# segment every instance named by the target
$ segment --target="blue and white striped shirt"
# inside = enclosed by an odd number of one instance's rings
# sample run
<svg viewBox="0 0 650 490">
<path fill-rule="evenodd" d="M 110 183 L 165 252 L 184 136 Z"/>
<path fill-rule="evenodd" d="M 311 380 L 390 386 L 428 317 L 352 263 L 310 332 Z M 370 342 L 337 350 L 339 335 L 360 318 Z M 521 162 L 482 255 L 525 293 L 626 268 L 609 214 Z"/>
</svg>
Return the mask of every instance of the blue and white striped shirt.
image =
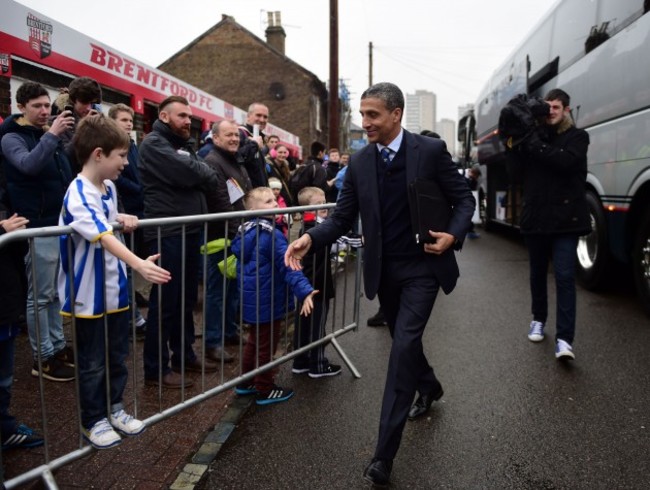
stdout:
<svg viewBox="0 0 650 490">
<path fill-rule="evenodd" d="M 58 291 L 62 306 L 61 314 L 65 316 L 73 316 L 81 318 L 97 318 L 107 314 L 126 310 L 129 306 L 126 267 L 124 263 L 109 252 L 105 253 L 100 241 L 102 236 L 114 231 L 109 223 L 115 221 L 117 216 L 117 193 L 114 184 L 109 180 L 104 181 L 107 194 L 104 194 L 84 176 L 78 175 L 71 183 L 64 198 L 59 224 L 71 226 L 75 232 L 60 238 L 61 262 L 58 281 Z M 74 277 L 74 309 L 71 300 L 71 278 Z M 71 265 L 74 273 L 70 276 Z M 104 293 L 106 298 L 106 305 L 104 301 Z"/>
</svg>

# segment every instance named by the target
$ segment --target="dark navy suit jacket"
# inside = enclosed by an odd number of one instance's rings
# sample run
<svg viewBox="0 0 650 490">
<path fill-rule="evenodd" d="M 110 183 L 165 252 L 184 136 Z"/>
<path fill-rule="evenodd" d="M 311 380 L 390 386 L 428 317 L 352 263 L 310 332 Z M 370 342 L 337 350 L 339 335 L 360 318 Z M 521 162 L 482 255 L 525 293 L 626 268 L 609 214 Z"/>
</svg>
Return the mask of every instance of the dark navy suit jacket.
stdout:
<svg viewBox="0 0 650 490">
<path fill-rule="evenodd" d="M 378 150 L 376 144 L 369 144 L 352 156 L 344 183 L 334 212 L 326 221 L 308 232 L 312 239 L 312 247 L 320 247 L 334 240 L 351 229 L 360 212 L 364 239 L 364 283 L 366 296 L 371 299 L 376 295 L 381 281 L 382 259 L 382 235 L 379 187 L 377 179 Z M 457 240 L 455 247 L 451 247 L 441 255 L 425 253 L 422 246 L 421 254 L 412 258 L 417 260 L 430 261 L 437 280 L 445 293 L 450 293 L 455 287 L 459 272 L 453 249 L 459 250 L 470 225 L 475 206 L 475 201 L 465 180 L 453 162 L 443 140 L 414 134 L 404 130 L 402 145 L 406 145 L 406 167 L 407 185 L 404 189 L 404 199 L 408 199 L 408 184 L 416 179 L 436 180 L 453 209 L 447 229 L 442 231 L 452 234 Z"/>
</svg>

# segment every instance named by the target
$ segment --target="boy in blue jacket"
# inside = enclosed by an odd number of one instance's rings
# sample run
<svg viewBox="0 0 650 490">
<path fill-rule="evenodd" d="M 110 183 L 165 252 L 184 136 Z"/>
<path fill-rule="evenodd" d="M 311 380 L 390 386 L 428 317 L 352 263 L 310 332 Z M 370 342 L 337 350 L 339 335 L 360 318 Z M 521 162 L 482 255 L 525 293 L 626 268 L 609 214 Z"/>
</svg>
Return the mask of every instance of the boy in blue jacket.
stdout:
<svg viewBox="0 0 650 490">
<path fill-rule="evenodd" d="M 278 344 L 282 322 L 287 312 L 294 309 L 293 295 L 297 296 L 302 304 L 301 315 L 309 315 L 313 307 L 313 296 L 317 293 L 302 272 L 290 270 L 284 263 L 284 257 L 288 244 L 282 232 L 274 227 L 274 216 L 254 218 L 243 224 L 231 247 L 234 254 L 237 258 L 237 273 L 243 307 L 243 321 L 252 325 L 243 353 L 242 364 L 242 375 L 270 362 Z M 256 404 L 264 405 L 286 401 L 294 395 L 293 390 L 275 385 L 275 370 L 267 370 L 255 376 L 252 384 L 241 385 L 236 388 L 237 395 L 256 395 Z M 267 209 L 277 209 L 277 203 L 271 188 L 258 186 L 245 195 L 245 205 L 248 210 Z M 287 284 L 294 294 L 287 298 Z"/>
</svg>

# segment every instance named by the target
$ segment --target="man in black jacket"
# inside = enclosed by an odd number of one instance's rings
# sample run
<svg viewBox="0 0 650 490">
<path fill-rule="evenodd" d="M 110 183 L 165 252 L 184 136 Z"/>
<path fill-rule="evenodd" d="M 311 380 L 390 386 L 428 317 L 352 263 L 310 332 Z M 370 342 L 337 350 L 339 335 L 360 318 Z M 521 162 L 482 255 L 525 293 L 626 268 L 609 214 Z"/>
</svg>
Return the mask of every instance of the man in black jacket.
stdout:
<svg viewBox="0 0 650 490">
<path fill-rule="evenodd" d="M 403 92 L 392 83 L 379 83 L 367 89 L 361 96 L 362 125 L 368 136 L 369 144 L 352 157 L 337 205 L 331 217 L 290 244 L 285 255 L 285 262 L 295 269 L 300 269 L 302 260 L 310 248 L 318 249 L 350 230 L 360 212 L 365 237 L 364 268 L 364 290 L 369 299 L 378 296 L 387 320 L 392 339 L 386 383 L 383 397 L 378 440 L 373 459 L 364 471 L 364 478 L 377 486 L 387 486 L 406 420 L 422 416 L 429 410 L 432 403 L 443 395 L 443 389 L 424 353 L 422 340 L 439 288 L 448 294 L 454 289 L 460 272 L 453 251 L 459 249 L 469 227 L 475 204 L 472 194 L 463 177 L 459 174 L 443 141 L 411 133 L 401 128 L 404 100 Z M 435 243 L 418 243 L 411 222 L 411 213 L 407 193 L 408 185 L 416 180 L 435 181 L 453 208 L 446 228 L 428 231 Z M 411 407 L 416 392 L 420 395 Z"/>
<path fill-rule="evenodd" d="M 552 256 L 557 292 L 556 335 L 555 358 L 560 359 L 575 359 L 572 346 L 574 338 L 576 311 L 575 264 L 578 237 L 591 231 L 588 205 L 586 200 L 587 150 L 589 143 L 589 133 L 575 127 L 570 112 L 570 96 L 561 89 L 552 89 L 545 98 L 550 110 L 545 122 L 509 152 L 518 171 L 523 174 L 523 206 L 520 228 L 525 237 L 529 252 L 530 266 L 530 280 L 533 319 L 528 334 L 529 341 L 538 342 L 544 340 L 544 329 L 547 318 L 547 281 L 548 259 Z"/>
<path fill-rule="evenodd" d="M 161 253 L 160 265 L 171 273 L 172 278 L 165 286 L 154 285 L 151 291 L 144 348 L 145 384 L 174 388 L 180 388 L 184 385 L 181 370 L 183 355 L 185 371 L 201 372 L 202 367 L 193 350 L 194 332 L 193 309 L 197 300 L 200 259 L 199 251 L 201 226 L 186 226 L 184 238 L 181 224 L 161 228 L 161 244 L 158 248 L 157 228 L 144 228 L 144 237 L 152 254 Z M 154 122 L 152 132 L 146 136 L 139 149 L 139 169 L 144 192 L 144 218 L 156 218 L 205 214 L 207 210 L 203 187 L 216 184 L 216 173 L 198 158 L 193 148 L 194 141 L 190 138 L 191 110 L 187 99 L 179 96 L 170 96 L 160 103 L 159 110 L 159 119 Z M 205 372 L 215 372 L 218 364 L 206 359 L 203 365 Z M 162 343 L 162 364 L 159 365 L 159 343 Z M 183 280 L 185 284 L 184 311 L 182 292 Z M 187 388 L 193 382 L 185 378 L 184 384 Z M 172 352 L 170 369 L 170 357 L 167 342 Z M 160 302 L 161 317 L 157 316 Z M 184 336 L 184 352 L 181 348 Z"/>
<path fill-rule="evenodd" d="M 236 322 L 239 302 L 239 294 L 236 280 L 228 278 L 224 289 L 224 277 L 219 268 L 219 262 L 226 260 L 230 254 L 229 247 L 230 241 L 236 236 L 239 224 L 239 220 L 229 220 L 226 225 L 223 221 L 211 222 L 208 226 L 208 270 L 206 296 L 205 339 L 207 357 L 218 362 L 233 362 L 233 356 L 224 350 L 224 335 L 226 344 L 239 344 L 238 326 Z M 251 180 L 238 152 L 240 136 L 236 122 L 232 120 L 223 120 L 214 124 L 212 129 L 214 146 L 204 160 L 218 175 L 217 183 L 206 190 L 208 213 L 219 213 L 245 210 L 243 197 L 252 187 Z M 223 309 L 225 308 L 225 328 L 222 324 Z M 251 141 L 243 144 L 256 146 Z"/>
<path fill-rule="evenodd" d="M 253 102 L 248 108 L 246 124 L 239 127 L 240 137 L 240 142 L 239 155 L 245 166 L 253 186 L 254 187 L 268 186 L 268 181 L 265 156 L 263 152 L 265 135 L 264 131 L 268 122 L 269 114 L 269 110 L 267 106 L 258 102 Z"/>
</svg>

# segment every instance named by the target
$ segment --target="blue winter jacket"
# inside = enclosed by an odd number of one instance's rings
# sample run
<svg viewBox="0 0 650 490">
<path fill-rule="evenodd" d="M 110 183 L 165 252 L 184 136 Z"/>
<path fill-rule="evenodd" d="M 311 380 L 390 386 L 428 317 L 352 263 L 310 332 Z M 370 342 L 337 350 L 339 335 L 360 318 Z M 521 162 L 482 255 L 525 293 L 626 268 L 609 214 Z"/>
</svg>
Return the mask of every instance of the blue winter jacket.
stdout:
<svg viewBox="0 0 650 490">
<path fill-rule="evenodd" d="M 243 287 L 241 296 L 243 303 L 243 321 L 250 324 L 269 323 L 273 320 L 283 319 L 287 311 L 294 311 L 294 294 L 302 302 L 314 289 L 301 271 L 294 271 L 284 265 L 284 257 L 288 244 L 282 232 L 274 227 L 272 221 L 264 218 L 256 218 L 243 224 L 231 245 L 231 250 L 237 258 L 237 281 L 241 287 L 243 274 Z M 287 297 L 289 287 L 293 293 Z M 271 318 L 271 307 L 273 311 Z"/>
</svg>

